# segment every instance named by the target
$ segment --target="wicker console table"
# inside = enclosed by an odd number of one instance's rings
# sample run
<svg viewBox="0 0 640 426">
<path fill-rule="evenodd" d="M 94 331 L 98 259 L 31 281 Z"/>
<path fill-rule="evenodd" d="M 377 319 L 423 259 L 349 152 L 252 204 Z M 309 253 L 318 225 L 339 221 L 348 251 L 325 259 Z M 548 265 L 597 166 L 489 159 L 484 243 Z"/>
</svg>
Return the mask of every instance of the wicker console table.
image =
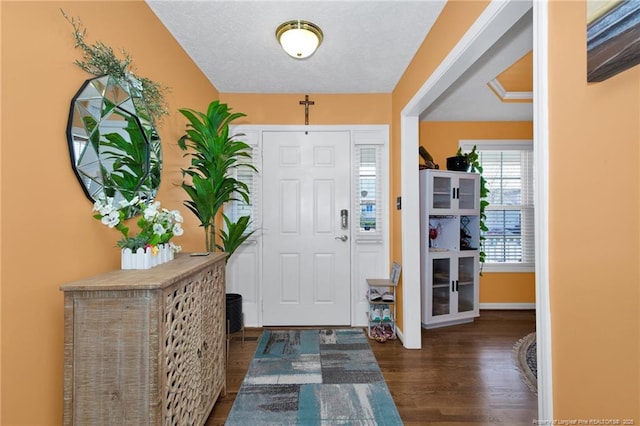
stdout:
<svg viewBox="0 0 640 426">
<path fill-rule="evenodd" d="M 65 317 L 64 367 L 64 425 L 203 425 L 218 397 L 226 391 L 225 334 L 225 255 L 212 253 L 207 256 L 178 255 L 175 260 L 146 270 L 118 270 L 63 285 Z"/>
</svg>

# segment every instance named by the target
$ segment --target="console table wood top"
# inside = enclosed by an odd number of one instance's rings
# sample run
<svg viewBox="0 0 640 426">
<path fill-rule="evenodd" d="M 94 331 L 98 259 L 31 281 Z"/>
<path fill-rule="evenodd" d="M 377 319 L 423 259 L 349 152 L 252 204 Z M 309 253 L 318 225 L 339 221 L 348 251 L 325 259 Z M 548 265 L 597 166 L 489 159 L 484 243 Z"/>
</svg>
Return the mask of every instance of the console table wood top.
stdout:
<svg viewBox="0 0 640 426">
<path fill-rule="evenodd" d="M 65 292 L 71 291 L 128 290 L 150 290 L 167 288 L 184 277 L 192 274 L 196 271 L 213 264 L 226 257 L 226 253 L 210 253 L 206 256 L 187 253 L 178 253 L 174 260 L 149 269 L 139 270 L 115 270 L 61 285 L 60 289 Z"/>
</svg>

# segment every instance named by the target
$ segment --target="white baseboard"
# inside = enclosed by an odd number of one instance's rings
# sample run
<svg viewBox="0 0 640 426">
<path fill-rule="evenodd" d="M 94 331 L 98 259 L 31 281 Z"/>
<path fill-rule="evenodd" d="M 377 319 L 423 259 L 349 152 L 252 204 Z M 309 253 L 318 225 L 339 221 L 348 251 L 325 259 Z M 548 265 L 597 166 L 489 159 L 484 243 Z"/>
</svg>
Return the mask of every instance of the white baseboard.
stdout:
<svg viewBox="0 0 640 426">
<path fill-rule="evenodd" d="M 479 310 L 519 310 L 536 310 L 536 303 L 479 303 Z"/>
</svg>

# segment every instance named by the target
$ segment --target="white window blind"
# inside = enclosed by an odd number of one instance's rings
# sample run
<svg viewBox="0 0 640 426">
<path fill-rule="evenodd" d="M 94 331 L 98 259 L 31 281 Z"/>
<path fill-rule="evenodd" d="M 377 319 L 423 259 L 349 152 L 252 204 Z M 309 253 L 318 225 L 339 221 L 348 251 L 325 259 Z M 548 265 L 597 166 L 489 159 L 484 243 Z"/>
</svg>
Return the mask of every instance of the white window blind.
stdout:
<svg viewBox="0 0 640 426">
<path fill-rule="evenodd" d="M 353 223 L 357 231 L 365 233 L 382 233 L 382 184 L 379 177 L 383 176 L 381 171 L 382 145 L 355 145 L 355 170 L 354 177 L 356 180 L 353 187 L 358 189 L 354 194 L 354 203 L 356 207 L 356 219 Z"/>
<path fill-rule="evenodd" d="M 489 192 L 487 199 L 489 204 L 485 210 L 486 217 L 485 224 L 489 230 L 484 232 L 485 270 L 533 270 L 535 262 L 534 198 L 533 193 L 533 147 L 531 141 L 459 141 L 463 152 L 469 152 L 475 145 L 479 154 L 479 160 L 483 169 L 482 175 L 486 181 Z"/>
<path fill-rule="evenodd" d="M 243 216 L 250 216 L 251 222 L 245 233 L 247 233 L 259 228 L 259 215 L 257 214 L 259 206 L 259 181 L 257 173 L 248 167 L 240 167 L 234 169 L 234 177 L 247 185 L 249 194 L 249 201 L 248 205 L 240 196 L 235 196 L 239 199 L 226 204 L 225 215 L 234 223 L 237 219 Z M 251 163 L 254 165 L 260 164 L 260 151 L 253 146 L 249 152 L 251 156 Z"/>
</svg>

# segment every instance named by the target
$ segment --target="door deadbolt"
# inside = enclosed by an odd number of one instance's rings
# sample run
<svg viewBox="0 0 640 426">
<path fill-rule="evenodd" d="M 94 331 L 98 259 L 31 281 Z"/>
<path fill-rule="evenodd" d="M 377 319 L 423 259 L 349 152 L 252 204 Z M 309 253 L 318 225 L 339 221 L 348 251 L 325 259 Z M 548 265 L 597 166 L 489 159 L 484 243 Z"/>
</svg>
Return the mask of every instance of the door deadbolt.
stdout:
<svg viewBox="0 0 640 426">
<path fill-rule="evenodd" d="M 348 229 L 348 211 L 347 209 L 343 209 L 340 211 L 341 221 L 341 229 L 345 230 Z"/>
</svg>

